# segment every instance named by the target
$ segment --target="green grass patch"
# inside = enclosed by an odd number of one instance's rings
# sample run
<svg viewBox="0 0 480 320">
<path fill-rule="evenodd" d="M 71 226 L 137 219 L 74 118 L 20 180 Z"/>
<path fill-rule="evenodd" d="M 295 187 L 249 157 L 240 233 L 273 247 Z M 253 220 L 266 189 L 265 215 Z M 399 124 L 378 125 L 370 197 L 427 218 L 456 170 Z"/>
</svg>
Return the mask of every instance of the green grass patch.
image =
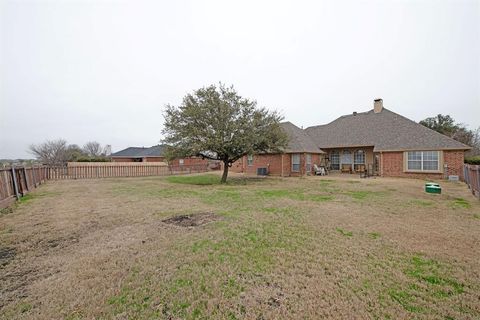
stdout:
<svg viewBox="0 0 480 320">
<path fill-rule="evenodd" d="M 0 209 L 0 216 L 8 214 L 13 213 L 14 209 L 12 208 L 16 205 L 14 204 L 11 205 L 11 206 L 4 208 Z"/>
<path fill-rule="evenodd" d="M 429 207 L 434 205 L 434 203 L 433 201 L 418 199 L 414 199 L 409 202 L 412 204 L 418 206 L 425 207 Z"/>
<path fill-rule="evenodd" d="M 411 258 L 410 265 L 404 272 L 407 275 L 429 285 L 433 285 L 432 290 L 432 294 L 439 296 L 460 294 L 464 292 L 464 285 L 446 274 L 446 268 L 438 262 L 431 259 L 427 259 L 417 255 Z"/>
<path fill-rule="evenodd" d="M 333 200 L 335 198 L 331 195 L 327 194 L 323 194 L 307 193 L 303 190 L 299 189 L 272 189 L 268 190 L 257 190 L 255 194 L 265 199 L 272 198 L 285 198 L 293 200 L 304 201 L 324 202 Z"/>
<path fill-rule="evenodd" d="M 30 193 L 27 194 L 19 198 L 18 202 L 21 204 L 27 203 L 28 202 L 34 199 L 35 197 Z"/>
<path fill-rule="evenodd" d="M 18 201 L 19 204 L 24 204 L 38 198 L 47 197 L 49 197 L 58 196 L 62 194 L 59 192 L 42 192 L 38 191 L 36 192 L 28 193 L 20 198 Z"/>
<path fill-rule="evenodd" d="M 197 175 L 175 176 L 169 176 L 166 180 L 171 183 L 185 184 L 198 185 L 216 185 L 221 183 L 221 177 L 217 175 L 208 174 L 206 175 Z"/>
<path fill-rule="evenodd" d="M 385 194 L 385 192 L 383 192 L 362 190 L 360 191 L 349 191 L 345 193 L 350 196 L 354 199 L 359 200 L 364 200 L 368 198 L 370 198 L 374 196 L 384 196 Z"/>
<path fill-rule="evenodd" d="M 398 303 L 406 310 L 413 313 L 418 313 L 423 311 L 423 308 L 415 305 L 415 296 L 407 291 L 390 289 L 392 290 L 389 290 L 388 294 L 392 300 Z"/>
<path fill-rule="evenodd" d="M 480 214 L 473 214 L 473 218 L 478 219 L 480 219 Z"/>
<path fill-rule="evenodd" d="M 372 232 L 368 233 L 369 237 L 373 239 L 377 239 L 381 237 L 381 234 L 377 232 Z"/>
<path fill-rule="evenodd" d="M 452 207 L 457 208 L 465 208 L 467 209 L 471 207 L 471 204 L 466 200 L 462 198 L 455 198 L 452 202 Z"/>
<path fill-rule="evenodd" d="M 235 305 L 224 304 L 212 309 L 206 304 L 212 297 L 219 296 L 234 301 L 250 286 L 252 280 L 259 285 L 266 285 L 267 276 L 280 263 L 284 265 L 298 263 L 293 254 L 304 248 L 311 234 L 303 222 L 301 213 L 293 207 L 266 207 L 259 210 L 268 214 L 253 216 L 247 212 L 227 219 L 216 225 L 215 236 L 206 238 L 200 234 L 174 245 L 171 250 L 182 259 L 177 264 L 175 270 L 165 278 L 155 278 L 157 273 L 143 274 L 133 274 L 125 280 L 125 285 L 119 293 L 107 300 L 107 304 L 113 308 L 115 314 L 126 314 L 130 318 L 148 319 L 152 318 L 193 319 L 199 318 L 234 319 L 244 318 L 246 310 Z"/>
<path fill-rule="evenodd" d="M 322 179 L 317 182 L 321 185 L 329 185 L 334 183 L 335 181 L 336 180 L 328 179 Z"/>
<path fill-rule="evenodd" d="M 123 185 L 115 186 L 111 189 L 113 194 L 118 195 L 125 196 L 139 196 L 161 198 L 188 198 L 197 197 L 201 194 L 201 190 L 196 190 L 180 189 L 175 186 L 162 186 L 146 184 L 136 185 L 135 183 L 130 185 Z"/>
<path fill-rule="evenodd" d="M 379 299 L 385 297 L 389 297 L 391 302 L 401 305 L 403 309 L 409 312 L 440 316 L 437 312 L 436 304 L 450 304 L 459 299 L 457 296 L 465 293 L 465 285 L 460 282 L 452 276 L 453 267 L 451 265 L 427 258 L 421 255 L 415 255 L 408 257 L 402 257 L 390 265 L 401 269 L 406 278 L 402 280 L 397 276 L 387 275 L 381 281 L 382 287 L 386 283 L 390 283 L 385 291 L 379 293 Z M 388 301 L 381 301 L 384 306 L 389 305 Z M 372 281 L 376 281 L 375 277 Z"/>
<path fill-rule="evenodd" d="M 341 228 L 338 228 L 337 226 L 336 231 L 338 232 L 344 236 L 351 237 L 353 236 L 353 232 L 351 231 L 347 231 Z"/>
<path fill-rule="evenodd" d="M 201 200 L 206 203 L 212 205 L 239 205 L 243 203 L 250 195 L 240 193 L 237 189 L 216 189 L 200 195 Z"/>
<path fill-rule="evenodd" d="M 262 211 L 267 213 L 276 215 L 281 216 L 285 216 L 298 215 L 294 208 L 290 207 L 266 207 L 262 208 Z"/>
<path fill-rule="evenodd" d="M 279 189 L 271 189 L 269 190 L 258 190 L 257 189 L 256 194 L 263 198 L 287 198 L 295 200 L 301 200 L 299 201 L 305 200 L 307 199 L 305 193 L 301 190 Z"/>
<path fill-rule="evenodd" d="M 335 198 L 331 195 L 312 195 L 309 199 L 316 202 L 324 202 L 331 201 Z"/>
</svg>

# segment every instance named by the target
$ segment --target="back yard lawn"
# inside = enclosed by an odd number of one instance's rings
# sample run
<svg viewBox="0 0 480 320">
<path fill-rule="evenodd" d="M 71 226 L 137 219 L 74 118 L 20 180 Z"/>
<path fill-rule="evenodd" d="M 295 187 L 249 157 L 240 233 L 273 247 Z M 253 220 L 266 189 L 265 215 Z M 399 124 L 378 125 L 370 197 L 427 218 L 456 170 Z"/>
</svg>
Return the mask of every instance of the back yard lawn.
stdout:
<svg viewBox="0 0 480 320">
<path fill-rule="evenodd" d="M 204 176 L 129 178 L 49 182 L 31 194 L 12 210 L 3 210 L 0 216 L 0 313 L 2 318 L 67 319 L 99 318 L 104 319 L 243 319 L 305 318 L 382 319 L 480 319 L 480 202 L 472 197 L 464 184 L 442 182 L 444 194 L 440 195 L 424 194 L 422 180 L 378 178 L 362 180 L 351 177 L 270 178 L 245 180 L 234 176 L 228 185 L 215 184 L 218 177 Z M 169 220 L 176 215 L 198 215 Z"/>
</svg>

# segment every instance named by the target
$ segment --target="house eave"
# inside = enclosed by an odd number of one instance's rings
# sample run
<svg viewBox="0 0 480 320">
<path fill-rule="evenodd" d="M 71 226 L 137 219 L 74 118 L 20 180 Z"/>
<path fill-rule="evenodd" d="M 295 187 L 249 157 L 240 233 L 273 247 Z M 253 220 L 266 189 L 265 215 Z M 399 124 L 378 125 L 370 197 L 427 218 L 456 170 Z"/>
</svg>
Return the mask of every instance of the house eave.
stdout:
<svg viewBox="0 0 480 320">
<path fill-rule="evenodd" d="M 416 151 L 456 151 L 454 150 L 461 151 L 466 151 L 471 149 L 471 147 L 465 148 L 459 148 L 431 147 L 416 147 L 414 148 L 385 149 L 378 149 L 374 148 L 373 152 L 395 152 Z"/>
</svg>

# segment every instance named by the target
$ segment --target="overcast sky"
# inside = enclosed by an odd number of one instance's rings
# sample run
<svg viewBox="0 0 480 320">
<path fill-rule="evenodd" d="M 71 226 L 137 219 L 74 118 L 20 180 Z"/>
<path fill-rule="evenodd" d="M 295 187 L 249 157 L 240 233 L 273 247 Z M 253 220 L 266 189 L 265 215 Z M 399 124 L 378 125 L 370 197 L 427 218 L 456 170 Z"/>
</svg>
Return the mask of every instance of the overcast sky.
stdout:
<svg viewBox="0 0 480 320">
<path fill-rule="evenodd" d="M 301 127 L 327 123 L 344 114 L 372 109 L 374 98 L 383 98 L 386 107 L 415 121 L 440 113 L 449 115 L 473 128 L 480 126 L 480 1 L 244 1 L 66 1 L 0 1 L 0 158 L 32 157 L 27 151 L 29 144 L 59 138 L 81 145 L 90 140 L 112 145 L 113 152 L 129 146 L 152 146 L 161 140 L 162 110 L 166 104 L 179 104 L 185 94 L 199 87 L 220 82 L 234 85 L 241 95 L 257 100 L 259 105 L 280 110 L 286 119 Z"/>
</svg>

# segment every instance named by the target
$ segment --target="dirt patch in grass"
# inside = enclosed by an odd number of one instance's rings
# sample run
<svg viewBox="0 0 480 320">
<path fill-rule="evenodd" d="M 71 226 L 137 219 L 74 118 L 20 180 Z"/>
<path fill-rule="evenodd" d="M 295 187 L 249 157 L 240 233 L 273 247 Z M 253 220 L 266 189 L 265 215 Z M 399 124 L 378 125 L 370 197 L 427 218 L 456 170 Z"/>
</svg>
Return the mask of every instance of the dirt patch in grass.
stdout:
<svg viewBox="0 0 480 320">
<path fill-rule="evenodd" d="M 8 248 L 0 248 L 0 267 L 3 266 L 7 265 L 15 256 L 16 255 L 16 251 L 15 248 L 10 248 L 6 247 Z"/>
<path fill-rule="evenodd" d="M 205 212 L 203 213 L 198 213 L 186 215 L 180 215 L 174 216 L 170 218 L 162 220 L 165 224 L 170 224 L 182 227 L 195 227 L 203 225 L 220 219 L 220 216 L 212 212 Z"/>
</svg>

